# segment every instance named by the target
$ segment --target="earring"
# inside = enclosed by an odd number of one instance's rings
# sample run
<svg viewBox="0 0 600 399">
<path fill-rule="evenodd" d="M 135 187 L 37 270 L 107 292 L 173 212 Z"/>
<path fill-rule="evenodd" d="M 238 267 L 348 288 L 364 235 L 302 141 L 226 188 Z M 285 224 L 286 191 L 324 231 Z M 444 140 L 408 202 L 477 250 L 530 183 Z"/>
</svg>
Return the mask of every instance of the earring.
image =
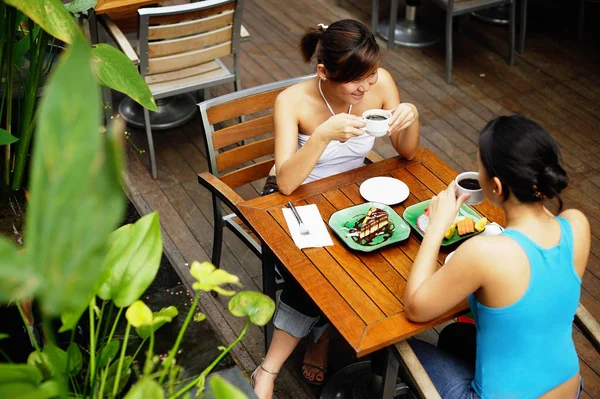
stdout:
<svg viewBox="0 0 600 399">
<path fill-rule="evenodd" d="M 496 192 L 495 188 L 493 191 L 494 195 Z"/>
</svg>

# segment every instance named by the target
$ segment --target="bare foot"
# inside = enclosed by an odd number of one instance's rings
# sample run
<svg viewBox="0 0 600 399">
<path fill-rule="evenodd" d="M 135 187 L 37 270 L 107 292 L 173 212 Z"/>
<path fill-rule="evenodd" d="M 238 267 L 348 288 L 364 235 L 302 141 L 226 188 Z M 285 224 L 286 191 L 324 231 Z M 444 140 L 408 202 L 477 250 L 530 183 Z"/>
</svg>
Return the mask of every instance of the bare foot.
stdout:
<svg viewBox="0 0 600 399">
<path fill-rule="evenodd" d="M 270 374 L 266 372 L 259 366 L 254 375 L 254 391 L 259 399 L 272 399 L 274 390 L 274 384 L 276 375 Z"/>
<path fill-rule="evenodd" d="M 317 385 L 323 384 L 327 367 L 327 363 L 329 342 L 329 335 L 326 330 L 315 344 L 310 340 L 307 347 L 307 351 L 304 358 L 302 368 L 303 375 L 306 380 L 311 383 Z"/>
</svg>

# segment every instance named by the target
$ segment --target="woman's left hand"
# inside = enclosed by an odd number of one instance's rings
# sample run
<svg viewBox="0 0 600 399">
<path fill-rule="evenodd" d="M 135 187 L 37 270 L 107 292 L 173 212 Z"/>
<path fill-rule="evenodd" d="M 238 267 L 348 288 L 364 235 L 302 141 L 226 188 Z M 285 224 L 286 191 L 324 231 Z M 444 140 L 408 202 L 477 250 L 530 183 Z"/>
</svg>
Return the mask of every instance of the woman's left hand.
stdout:
<svg viewBox="0 0 600 399">
<path fill-rule="evenodd" d="M 469 198 L 469 194 L 464 194 L 457 198 L 455 188 L 456 183 L 453 180 L 448 187 L 437 195 L 432 198 L 429 207 L 429 216 L 430 220 L 428 225 L 427 232 L 431 230 L 441 234 L 442 236 L 454 221 L 463 203 Z"/>
<path fill-rule="evenodd" d="M 419 119 L 419 114 L 416 108 L 413 104 L 409 103 L 400 103 L 395 109 L 391 110 L 392 114 L 392 118 L 390 120 L 390 125 L 388 130 L 388 134 L 392 134 L 403 130 L 410 126 Z"/>
</svg>

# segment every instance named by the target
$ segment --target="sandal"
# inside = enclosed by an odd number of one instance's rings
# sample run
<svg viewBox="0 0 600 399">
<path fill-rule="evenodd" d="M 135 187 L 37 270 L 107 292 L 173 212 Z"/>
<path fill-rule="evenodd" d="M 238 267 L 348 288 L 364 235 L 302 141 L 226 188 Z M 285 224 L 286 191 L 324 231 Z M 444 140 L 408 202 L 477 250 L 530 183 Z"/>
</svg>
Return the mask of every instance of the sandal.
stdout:
<svg viewBox="0 0 600 399">
<path fill-rule="evenodd" d="M 309 383 L 318 386 L 323 385 L 325 381 L 326 371 L 327 373 L 327 367 L 314 364 L 303 361 L 302 366 L 302 373 L 305 380 Z M 324 344 L 328 346 L 329 342 L 329 337 L 321 339 L 315 343 L 310 340 L 307 349 L 306 354 L 312 352 L 313 345 L 324 345 Z M 318 371 L 315 373 L 321 372 L 322 376 L 320 380 L 318 378 L 318 374 L 315 374 L 313 380 L 307 375 L 310 371 L 315 369 Z M 306 356 L 305 354 L 305 360 Z"/>
</svg>

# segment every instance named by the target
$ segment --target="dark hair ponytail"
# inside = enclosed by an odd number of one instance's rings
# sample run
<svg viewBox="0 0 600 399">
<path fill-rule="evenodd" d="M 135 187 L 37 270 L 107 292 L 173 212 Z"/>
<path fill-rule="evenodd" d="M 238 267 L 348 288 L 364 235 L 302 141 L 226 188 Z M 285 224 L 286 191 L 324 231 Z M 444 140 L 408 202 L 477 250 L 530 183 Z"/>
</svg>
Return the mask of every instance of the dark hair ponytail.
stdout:
<svg viewBox="0 0 600 399">
<path fill-rule="evenodd" d="M 496 177 L 501 181 L 505 200 L 512 194 L 521 202 L 526 203 L 538 202 L 546 198 L 557 198 L 560 212 L 564 204 L 559 194 L 567 187 L 568 181 L 567 174 L 560 164 L 561 160 L 560 152 L 554 140 L 546 130 L 534 121 L 520 115 L 513 116 L 502 116 L 489 122 L 481 133 L 479 140 L 479 148 L 481 161 L 489 176 Z"/>
<path fill-rule="evenodd" d="M 305 62 L 310 62 L 315 55 L 318 62 L 325 66 L 329 79 L 336 82 L 345 83 L 360 79 L 372 72 L 377 68 L 380 56 L 380 50 L 374 36 L 366 26 L 357 20 L 345 19 L 333 23 L 327 27 L 320 24 L 318 28 L 309 29 L 300 41 L 300 49 Z"/>
</svg>

